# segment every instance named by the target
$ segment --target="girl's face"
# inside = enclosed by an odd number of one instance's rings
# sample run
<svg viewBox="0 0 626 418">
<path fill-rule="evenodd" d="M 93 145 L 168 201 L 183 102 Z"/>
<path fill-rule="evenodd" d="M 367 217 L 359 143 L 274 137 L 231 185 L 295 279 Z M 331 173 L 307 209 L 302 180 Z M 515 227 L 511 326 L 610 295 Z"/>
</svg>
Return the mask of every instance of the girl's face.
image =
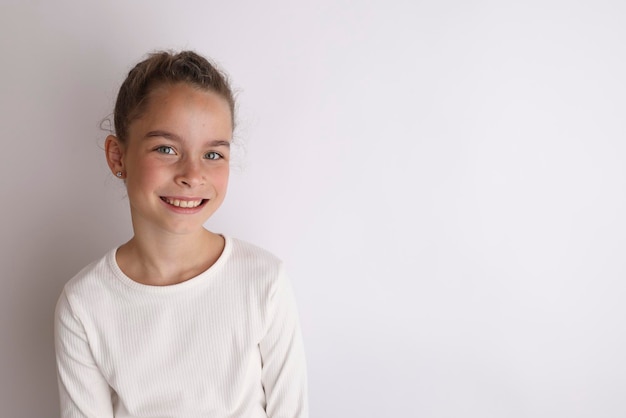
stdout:
<svg viewBox="0 0 626 418">
<path fill-rule="evenodd" d="M 143 231 L 165 231 L 178 234 L 197 232 L 222 203 L 226 193 L 229 174 L 229 154 L 232 135 L 232 119 L 229 106 L 225 99 L 215 93 L 198 89 L 184 83 L 160 86 L 151 93 L 147 106 L 141 117 L 131 123 L 126 144 L 117 143 L 121 168 L 124 173 L 135 233 Z M 118 139 L 110 136 L 107 140 L 107 158 L 115 157 L 115 144 L 108 143 Z"/>
</svg>

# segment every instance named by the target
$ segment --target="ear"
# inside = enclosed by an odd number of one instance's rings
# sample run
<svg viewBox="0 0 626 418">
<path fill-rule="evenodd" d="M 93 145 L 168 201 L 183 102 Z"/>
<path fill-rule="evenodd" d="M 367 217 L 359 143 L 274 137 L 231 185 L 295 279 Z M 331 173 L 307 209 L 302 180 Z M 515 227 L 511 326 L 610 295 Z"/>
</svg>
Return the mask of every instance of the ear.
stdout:
<svg viewBox="0 0 626 418">
<path fill-rule="evenodd" d="M 117 137 L 113 135 L 108 135 L 105 141 L 105 151 L 106 159 L 111 171 L 115 176 L 119 172 L 123 172 L 123 177 L 125 177 L 124 158 L 125 147 Z"/>
</svg>

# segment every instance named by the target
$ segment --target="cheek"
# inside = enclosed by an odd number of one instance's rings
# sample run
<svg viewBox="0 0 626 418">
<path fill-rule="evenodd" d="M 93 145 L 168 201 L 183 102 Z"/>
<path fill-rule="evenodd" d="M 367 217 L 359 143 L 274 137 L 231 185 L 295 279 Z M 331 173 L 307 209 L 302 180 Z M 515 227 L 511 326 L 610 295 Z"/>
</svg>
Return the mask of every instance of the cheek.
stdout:
<svg viewBox="0 0 626 418">
<path fill-rule="evenodd" d="M 225 191 L 227 189 L 229 178 L 230 171 L 228 167 L 223 167 L 213 173 L 213 183 L 215 188 Z"/>
<path fill-rule="evenodd" d="M 128 181 L 139 185 L 144 184 L 149 184 L 157 180 L 163 171 L 157 162 L 149 159 L 136 159 L 128 167 L 127 171 L 128 175 Z"/>
</svg>

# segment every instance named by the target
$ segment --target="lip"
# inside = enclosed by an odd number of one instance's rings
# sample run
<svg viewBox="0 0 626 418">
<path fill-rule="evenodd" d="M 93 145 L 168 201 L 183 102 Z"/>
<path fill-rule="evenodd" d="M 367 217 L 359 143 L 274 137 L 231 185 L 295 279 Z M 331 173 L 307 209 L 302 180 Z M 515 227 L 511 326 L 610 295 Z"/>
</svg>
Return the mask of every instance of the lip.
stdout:
<svg viewBox="0 0 626 418">
<path fill-rule="evenodd" d="M 161 196 L 160 199 L 163 203 L 168 209 L 177 213 L 187 214 L 191 214 L 196 213 L 201 211 L 209 200 L 204 198 L 198 197 L 167 196 Z M 194 203 L 191 202 L 201 202 L 196 206 L 192 206 Z"/>
</svg>

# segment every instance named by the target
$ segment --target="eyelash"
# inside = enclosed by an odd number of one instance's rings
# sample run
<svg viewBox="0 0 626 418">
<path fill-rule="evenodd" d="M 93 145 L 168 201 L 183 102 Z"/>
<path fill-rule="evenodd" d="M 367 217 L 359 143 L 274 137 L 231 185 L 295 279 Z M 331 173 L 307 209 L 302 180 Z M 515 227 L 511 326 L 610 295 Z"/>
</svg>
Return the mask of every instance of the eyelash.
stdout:
<svg viewBox="0 0 626 418">
<path fill-rule="evenodd" d="M 173 148 L 169 146 L 160 146 L 154 149 L 156 151 L 163 154 L 170 155 L 175 155 L 175 152 Z M 205 158 L 211 160 L 219 160 L 225 158 L 219 153 L 214 151 L 210 151 L 205 154 Z"/>
<path fill-rule="evenodd" d="M 223 156 L 216 152 L 213 151 L 206 153 L 205 156 L 206 157 L 210 155 L 211 155 L 218 158 L 213 158 L 209 157 L 206 159 L 213 160 L 218 160 L 223 158 Z"/>
<path fill-rule="evenodd" d="M 171 155 L 175 153 L 172 147 L 168 146 L 159 146 L 154 150 L 160 153 Z"/>
</svg>

